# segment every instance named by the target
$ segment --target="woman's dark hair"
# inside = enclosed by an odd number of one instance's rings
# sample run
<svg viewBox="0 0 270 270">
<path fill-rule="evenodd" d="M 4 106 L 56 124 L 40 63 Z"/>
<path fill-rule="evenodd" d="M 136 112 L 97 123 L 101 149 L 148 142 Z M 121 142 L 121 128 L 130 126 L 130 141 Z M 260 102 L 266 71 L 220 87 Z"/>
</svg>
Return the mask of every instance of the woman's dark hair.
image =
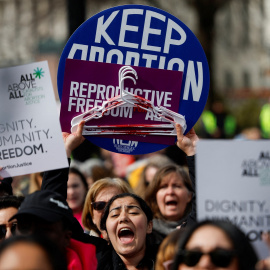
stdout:
<svg viewBox="0 0 270 270">
<path fill-rule="evenodd" d="M 233 245 L 233 247 L 237 254 L 239 270 L 254 270 L 258 259 L 257 255 L 251 244 L 246 236 L 239 228 L 228 221 L 222 220 L 205 220 L 196 224 L 192 227 L 186 228 L 184 233 L 183 233 L 179 242 L 179 246 L 178 251 L 175 256 L 173 265 L 172 270 L 177 270 L 179 265 L 181 262 L 181 257 L 180 255 L 181 251 L 185 249 L 187 243 L 195 231 L 200 228 L 207 225 L 216 227 L 222 230 L 231 241 Z"/>
<path fill-rule="evenodd" d="M 75 174 L 79 176 L 87 192 L 88 188 L 88 184 L 86 179 L 84 175 L 77 169 L 73 167 L 72 166 L 69 170 L 69 173 L 71 173 Z"/>
<path fill-rule="evenodd" d="M 66 255 L 61 252 L 57 245 L 56 245 L 47 238 L 46 238 L 41 235 L 17 235 L 15 236 L 7 239 L 0 244 L 0 258 L 2 254 L 6 249 L 10 248 L 14 245 L 20 243 L 26 243 L 36 245 L 40 247 L 46 254 L 50 264 L 53 270 L 66 270 L 67 268 L 67 264 Z"/>
<path fill-rule="evenodd" d="M 0 196 L 0 210 L 12 207 L 17 209 L 19 208 L 21 204 L 24 199 L 24 197 L 22 196 L 6 195 L 8 196 Z"/>
<path fill-rule="evenodd" d="M 100 227 L 102 230 L 106 230 L 106 221 L 108 217 L 109 213 L 110 207 L 115 200 L 120 198 L 131 197 L 136 200 L 139 204 L 142 210 L 145 214 L 148 222 L 152 221 L 153 217 L 152 211 L 145 201 L 140 197 L 134 194 L 130 193 L 123 193 L 121 194 L 120 194 L 113 196 L 107 204 L 101 219 Z"/>
<path fill-rule="evenodd" d="M 7 177 L 0 181 L 0 196 L 2 196 L 13 195 L 13 191 L 12 186 L 13 178 L 9 177 Z"/>
</svg>

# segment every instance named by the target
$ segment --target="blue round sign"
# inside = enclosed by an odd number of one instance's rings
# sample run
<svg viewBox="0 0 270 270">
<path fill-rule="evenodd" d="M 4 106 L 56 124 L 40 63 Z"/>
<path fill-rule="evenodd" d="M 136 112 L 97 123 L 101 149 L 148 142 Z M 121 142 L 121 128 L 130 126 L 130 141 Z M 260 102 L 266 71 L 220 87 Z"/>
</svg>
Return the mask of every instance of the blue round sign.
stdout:
<svg viewBox="0 0 270 270">
<path fill-rule="evenodd" d="M 209 87 L 209 69 L 206 57 L 200 42 L 188 27 L 176 17 L 162 10 L 153 7 L 140 5 L 124 5 L 105 10 L 88 19 L 75 31 L 68 41 L 62 53 L 59 64 L 58 73 L 58 89 L 60 100 L 62 99 L 62 95 L 64 80 L 66 59 L 73 59 L 116 64 L 178 71 L 182 71 L 182 80 L 178 113 L 185 117 L 187 128 L 185 134 L 193 127 L 199 118 L 205 106 L 208 97 Z M 138 155 L 157 151 L 169 146 L 167 144 L 141 142 L 107 138 L 96 136 L 86 136 L 86 138 L 98 146 L 113 152 Z"/>
</svg>

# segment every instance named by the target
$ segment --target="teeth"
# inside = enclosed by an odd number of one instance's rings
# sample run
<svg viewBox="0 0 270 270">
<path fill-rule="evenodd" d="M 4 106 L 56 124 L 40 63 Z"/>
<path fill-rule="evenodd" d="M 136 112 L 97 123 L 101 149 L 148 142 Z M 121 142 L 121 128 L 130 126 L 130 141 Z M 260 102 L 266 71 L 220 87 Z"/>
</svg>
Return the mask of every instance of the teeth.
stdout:
<svg viewBox="0 0 270 270">
<path fill-rule="evenodd" d="M 130 229 L 126 228 L 122 228 L 120 231 L 120 232 L 125 231 L 130 231 Z"/>
</svg>

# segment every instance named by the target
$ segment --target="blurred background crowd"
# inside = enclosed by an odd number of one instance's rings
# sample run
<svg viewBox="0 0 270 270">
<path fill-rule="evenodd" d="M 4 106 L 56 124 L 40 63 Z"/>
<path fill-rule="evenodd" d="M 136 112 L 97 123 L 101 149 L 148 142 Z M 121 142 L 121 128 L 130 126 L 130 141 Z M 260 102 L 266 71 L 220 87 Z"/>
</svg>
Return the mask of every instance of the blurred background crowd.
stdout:
<svg viewBox="0 0 270 270">
<path fill-rule="evenodd" d="M 56 99 L 60 111 L 60 104 L 57 88 L 57 71 L 59 59 L 66 42 L 72 33 L 86 20 L 102 10 L 119 5 L 130 4 L 140 4 L 152 6 L 165 10 L 178 18 L 190 28 L 200 41 L 207 57 L 210 71 L 210 87 L 208 101 L 203 113 L 195 126 L 196 133 L 202 138 L 227 139 L 265 139 L 270 138 L 270 2 L 266 0 L 221 0 L 217 1 L 213 0 L 206 1 L 200 0 L 175 0 L 163 1 L 157 0 L 133 1 L 47 0 L 0 0 L 0 68 L 44 60 L 48 60 Z M 137 185 L 137 180 L 132 180 L 140 174 L 145 163 L 144 156 L 137 157 L 112 153 L 99 148 L 87 141 L 73 153 L 74 167 L 79 168 L 87 178 L 89 185 L 103 174 L 109 175 L 113 174 L 130 180 L 133 187 Z M 13 182 L 14 189 L 23 194 L 30 192 L 39 186 L 38 175 L 28 176 Z M 174 146 L 170 146 L 161 153 L 181 165 L 185 162 L 182 153 Z"/>
<path fill-rule="evenodd" d="M 44 60 L 48 61 L 54 88 L 55 98 L 60 109 L 60 103 L 57 90 L 57 71 L 59 59 L 66 42 L 80 24 L 102 10 L 119 5 L 130 4 L 140 4 L 152 6 L 165 10 L 178 18 L 190 28 L 200 41 L 207 57 L 211 76 L 208 102 L 195 127 L 196 134 L 201 138 L 216 139 L 253 140 L 270 138 L 270 0 L 170 0 L 120 1 L 106 0 L 102 1 L 84 0 L 0 0 L 0 68 Z M 176 219 L 181 221 L 181 226 L 185 225 L 182 219 L 192 209 L 194 200 L 190 195 L 194 191 L 192 184 L 185 180 L 189 167 L 186 158 L 186 154 L 175 145 L 154 153 L 136 156 L 113 153 L 98 147 L 86 140 L 72 153 L 67 185 L 67 203 L 85 231 L 91 235 L 101 236 L 100 222 L 101 216 L 98 212 L 103 211 L 109 197 L 119 194 L 133 191 L 149 203 L 162 190 L 166 172 L 160 179 L 156 178 L 157 185 L 150 185 L 156 172 L 162 167 L 168 164 L 169 172 L 180 177 L 186 189 L 184 208 Z M 13 194 L 25 196 L 41 189 L 43 172 L 14 177 L 12 183 Z M 171 243 L 173 252 L 167 256 L 164 250 L 162 261 L 168 263 L 157 269 L 169 269 L 177 243 L 172 242 L 179 237 L 181 231 L 176 230 L 174 234 L 164 242 L 160 249 L 166 249 Z M 161 222 L 154 224 L 163 234 L 162 239 L 169 233 L 169 229 Z M 158 205 L 160 209 L 154 212 L 154 218 L 164 215 L 162 207 Z M 174 164 L 184 166 L 183 172 L 178 171 Z M 174 219 L 169 220 L 174 229 L 178 227 Z M 202 224 L 202 226 L 219 227 L 219 224 Z M 168 204 L 172 207 L 178 202 L 169 200 Z M 137 197 L 126 196 L 131 200 L 139 202 Z M 183 246 L 189 246 L 191 241 L 187 238 Z M 194 255 L 200 260 L 202 251 Z M 188 258 L 189 254 L 179 254 L 179 256 Z M 8 233 L 6 229 L 2 238 Z M 83 211 L 85 204 L 87 211 Z M 18 207 L 12 206 L 17 211 Z M 196 230 L 200 230 L 200 224 Z M 106 239 L 106 233 L 102 237 Z M 230 254 L 232 260 L 234 254 Z M 121 201 L 119 197 L 115 200 Z"/>
</svg>

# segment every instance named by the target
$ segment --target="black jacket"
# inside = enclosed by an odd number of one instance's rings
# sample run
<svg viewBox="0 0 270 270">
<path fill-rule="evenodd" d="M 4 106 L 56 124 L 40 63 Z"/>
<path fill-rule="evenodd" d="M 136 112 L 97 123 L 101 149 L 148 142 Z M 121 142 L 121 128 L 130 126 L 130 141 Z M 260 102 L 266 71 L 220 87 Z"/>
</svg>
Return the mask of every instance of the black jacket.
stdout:
<svg viewBox="0 0 270 270">
<path fill-rule="evenodd" d="M 65 168 L 63 168 L 55 170 L 44 172 L 42 184 L 41 189 L 44 190 L 51 190 L 57 192 L 62 195 L 66 200 L 67 198 L 67 184 L 69 171 L 69 167 Z M 105 240 L 99 237 L 90 236 L 89 234 L 84 233 L 83 229 L 77 219 L 74 216 L 72 228 L 72 238 L 79 241 L 92 244 L 96 246 L 96 253 L 98 261 L 100 257 L 104 250 L 108 249 L 108 242 Z M 70 160 L 69 158 L 69 162 L 70 164 Z"/>
<path fill-rule="evenodd" d="M 74 218 L 74 224 L 72 230 L 73 231 L 72 236 L 73 238 L 82 242 L 94 244 L 96 247 L 96 251 L 98 263 L 98 270 L 126 270 L 125 266 L 121 259 L 107 241 L 101 238 L 88 235 L 83 230 L 76 218 Z M 67 196 L 67 184 L 69 171 L 69 167 L 45 172 L 43 178 L 41 189 L 45 189 L 54 191 L 60 193 L 66 200 Z M 153 230 L 151 245 L 149 242 L 147 245 L 145 257 L 144 256 L 143 260 L 139 263 L 145 266 L 150 270 L 154 269 L 155 259 L 158 249 L 158 247 L 161 242 L 166 236 L 157 231 Z M 193 224 L 196 220 L 196 206 L 195 193 L 192 199 L 192 210 L 186 218 L 182 225 L 184 227 Z M 193 188 L 195 191 L 195 157 L 193 156 L 191 157 L 187 157 L 187 162 L 188 164 L 190 177 L 192 182 Z M 70 158 L 69 161 L 70 164 Z"/>
<path fill-rule="evenodd" d="M 113 246 L 109 246 L 103 253 L 98 263 L 98 267 L 97 270 L 126 270 L 126 269 L 125 265 L 119 256 L 112 247 Z M 155 260 L 158 249 L 158 245 L 154 245 L 150 244 L 146 246 L 146 252 L 144 257 L 140 262 L 137 267 L 137 268 L 144 267 L 148 269 L 149 270 L 154 270 L 155 266 Z"/>
</svg>

